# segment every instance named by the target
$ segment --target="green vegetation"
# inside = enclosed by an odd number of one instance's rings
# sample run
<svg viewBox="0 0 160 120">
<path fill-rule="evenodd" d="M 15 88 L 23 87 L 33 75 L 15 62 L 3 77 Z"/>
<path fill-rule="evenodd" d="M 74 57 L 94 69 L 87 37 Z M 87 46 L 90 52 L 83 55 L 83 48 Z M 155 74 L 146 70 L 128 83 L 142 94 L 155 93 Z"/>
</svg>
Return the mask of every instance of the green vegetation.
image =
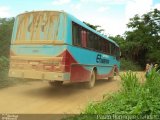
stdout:
<svg viewBox="0 0 160 120">
<path fill-rule="evenodd" d="M 135 71 L 142 71 L 143 70 L 139 64 L 132 61 L 133 60 L 121 58 L 120 63 L 121 63 L 120 67 L 122 71 L 130 70 Z"/>
<path fill-rule="evenodd" d="M 160 40 L 160 10 L 154 9 L 154 10 L 143 15 L 142 16 L 136 15 L 133 18 L 132 17 L 127 25 L 127 26 L 129 30 L 124 33 L 124 36 L 116 35 L 118 36 L 110 36 L 110 38 L 111 38 L 117 42 L 120 46 L 123 58 L 128 59 L 128 58 L 134 62 L 138 63 L 140 66 L 144 67 L 147 62 L 149 62 L 160 63 Z"/>
<path fill-rule="evenodd" d="M 141 79 L 138 79 L 136 75 L 132 72 L 130 71 L 125 74 L 122 74 L 121 76 L 122 82 L 121 84 L 122 86 L 119 92 L 114 94 L 109 97 L 106 96 L 101 102 L 97 103 L 96 102 L 90 103 L 81 115 L 73 117 L 70 117 L 69 120 L 82 120 L 80 119 L 86 120 L 90 120 L 96 117 L 95 114 L 97 114 L 101 115 L 105 114 L 114 115 L 112 114 L 119 115 L 135 115 L 139 116 L 144 117 L 147 115 L 151 115 L 152 117 L 156 117 L 153 115 L 159 115 L 160 113 L 160 74 L 156 73 L 156 71 L 154 68 L 149 75 L 144 83 L 140 83 Z M 131 120 L 135 120 L 137 119 L 133 119 Z M 113 119 L 112 117 L 110 120 Z"/>
<path fill-rule="evenodd" d="M 119 93 L 115 94 L 109 98 L 104 98 L 104 99 L 101 103 L 95 104 L 90 104 L 87 108 L 84 113 L 91 114 L 109 114 L 113 113 L 118 114 L 132 114 L 145 115 L 149 115 L 160 114 L 160 75 L 157 74 L 155 70 L 152 70 L 145 82 L 146 83 L 141 84 L 140 81 L 133 72 L 130 71 L 125 74 L 121 75 L 122 83 L 122 87 Z"/>
<path fill-rule="evenodd" d="M 5 85 L 9 82 L 4 81 L 8 79 L 7 75 L 8 76 L 7 72 L 8 74 L 8 65 L 9 61 L 8 60 L 5 56 L 1 56 L 0 59 L 0 88 L 4 86 L 7 86 Z"/>
<path fill-rule="evenodd" d="M 12 83 L 9 82 L 8 75 L 8 63 L 9 63 L 7 58 L 3 56 L 1 56 L 0 59 L 0 88 L 2 88 L 7 86 Z M 11 82 L 12 82 L 12 81 L 11 80 Z"/>
<path fill-rule="evenodd" d="M 15 18 L 0 18 L 0 72 L 5 71 L 9 70 L 8 69 L 9 61 L 8 56 L 9 58 L 9 52 L 11 37 L 13 27 L 14 19 Z"/>
<path fill-rule="evenodd" d="M 4 88 L 15 84 L 18 83 L 23 83 L 24 81 L 25 80 L 21 80 L 8 78 L 9 62 L 9 50 L 11 38 L 12 30 L 13 28 L 14 18 L 0 18 L 0 88 Z"/>
<path fill-rule="evenodd" d="M 102 27 L 98 25 L 93 25 L 89 23 L 85 22 L 82 23 L 84 23 L 88 26 L 95 30 L 96 30 L 96 31 L 101 33 L 104 32 L 104 29 L 100 28 Z"/>
<path fill-rule="evenodd" d="M 141 16 L 137 15 L 136 15 L 132 18 L 130 20 L 128 24 L 127 23 L 128 31 L 125 32 L 123 36 L 119 35 L 113 36 L 109 36 L 109 37 L 118 43 L 120 47 L 122 55 L 121 57 L 123 58 L 122 61 L 121 66 L 122 64 L 122 70 L 136 70 L 142 67 L 143 68 L 145 67 L 146 63 L 160 63 L 160 54 L 157 53 L 160 53 L 160 10 L 156 9 L 153 10 Z M 104 32 L 104 30 L 98 25 L 92 25 L 88 23 L 84 22 L 85 23 L 92 28 L 98 31 L 99 32 Z M 135 64 L 130 64 L 129 67 L 125 66 L 125 65 L 129 63 L 137 63 Z M 128 61 L 130 62 L 125 62 Z"/>
<path fill-rule="evenodd" d="M 0 88 L 2 88 L 10 85 L 14 83 L 15 81 L 12 80 L 8 78 L 8 74 L 9 62 L 9 58 L 8 60 L 9 54 L 9 49 L 11 37 L 13 27 L 14 19 L 15 18 L 0 18 Z"/>
<path fill-rule="evenodd" d="M 0 58 L 2 56 L 9 57 L 9 49 L 11 38 L 12 31 L 14 22 L 14 18 L 0 18 Z"/>
<path fill-rule="evenodd" d="M 0 73 L 1 79 L 2 79 L 6 78 L 6 76 L 8 69 L 8 64 L 9 62 L 7 58 L 3 56 L 1 56 L 0 59 Z"/>
</svg>

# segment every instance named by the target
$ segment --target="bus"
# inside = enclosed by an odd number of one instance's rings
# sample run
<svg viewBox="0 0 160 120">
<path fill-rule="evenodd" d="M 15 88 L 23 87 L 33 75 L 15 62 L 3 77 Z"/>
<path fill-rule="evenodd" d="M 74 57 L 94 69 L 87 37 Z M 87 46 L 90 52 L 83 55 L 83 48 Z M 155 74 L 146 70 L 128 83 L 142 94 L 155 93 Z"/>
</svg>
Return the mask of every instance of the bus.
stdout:
<svg viewBox="0 0 160 120">
<path fill-rule="evenodd" d="M 117 43 L 96 31 L 85 24 L 73 16 L 63 11 L 33 11 L 21 14 L 16 17 L 13 29 L 10 48 L 10 60 L 9 77 L 18 78 L 23 78 L 39 80 L 46 80 L 52 85 L 58 86 L 63 84 L 64 81 L 75 82 L 85 82 L 88 87 L 91 88 L 95 85 L 95 81 L 99 79 L 105 79 L 103 78 L 113 79 L 114 75 L 119 73 L 120 65 L 120 49 Z"/>
</svg>

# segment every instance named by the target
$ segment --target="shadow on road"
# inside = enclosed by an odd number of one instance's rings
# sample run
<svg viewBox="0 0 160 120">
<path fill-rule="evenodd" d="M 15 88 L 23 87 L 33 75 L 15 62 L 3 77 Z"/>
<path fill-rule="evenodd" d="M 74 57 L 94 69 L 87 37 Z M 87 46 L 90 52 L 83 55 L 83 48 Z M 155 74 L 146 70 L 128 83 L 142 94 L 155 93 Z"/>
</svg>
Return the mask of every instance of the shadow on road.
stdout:
<svg viewBox="0 0 160 120">
<path fill-rule="evenodd" d="M 53 98 L 66 98 L 72 96 L 70 95 L 75 95 L 80 93 L 83 92 L 87 92 L 87 93 L 89 92 L 96 91 L 97 88 L 102 87 L 107 85 L 105 84 L 109 84 L 106 86 L 108 86 L 112 83 L 116 81 L 117 80 L 110 80 L 104 79 L 106 80 L 97 80 L 94 87 L 90 89 L 86 88 L 85 83 L 64 83 L 62 86 L 58 87 L 51 86 L 47 84 L 47 82 L 40 83 L 41 85 L 37 87 L 38 86 L 34 87 L 33 87 L 30 89 L 25 90 L 23 94 L 26 94 L 33 97 L 39 97 L 43 98 L 47 97 L 48 99 L 48 97 Z M 31 83 L 30 85 L 32 85 Z M 39 82 L 38 83 L 39 85 Z"/>
</svg>

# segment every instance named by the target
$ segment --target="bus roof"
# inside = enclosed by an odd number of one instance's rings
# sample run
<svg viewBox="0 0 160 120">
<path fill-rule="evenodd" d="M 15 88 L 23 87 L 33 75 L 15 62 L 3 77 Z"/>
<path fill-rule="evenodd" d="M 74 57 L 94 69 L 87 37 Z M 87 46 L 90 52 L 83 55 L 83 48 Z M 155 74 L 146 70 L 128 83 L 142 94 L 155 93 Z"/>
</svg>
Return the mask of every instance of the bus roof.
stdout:
<svg viewBox="0 0 160 120">
<path fill-rule="evenodd" d="M 59 13 L 67 13 L 62 10 L 59 10 L 59 11 L 58 10 L 55 10 L 55 11 L 54 10 L 37 10 L 37 11 L 26 11 L 26 12 L 24 12 L 17 15 L 17 17 L 24 14 L 31 14 L 31 13 L 36 13 L 36 12 L 59 12 Z M 67 14 L 68 14 L 68 13 Z"/>
<path fill-rule="evenodd" d="M 54 10 L 56 11 L 52 10 L 44 10 L 40 11 L 32 11 L 28 12 L 28 11 L 24 13 L 19 14 L 18 16 L 17 14 L 17 17 L 24 14 L 28 14 L 36 12 L 57 12 L 66 14 L 70 19 L 83 27 L 98 35 L 104 38 L 113 43 L 117 46 L 119 47 L 119 46 L 116 42 L 111 39 L 100 33 L 88 26 L 84 23 L 72 15 L 62 10 Z"/>
</svg>

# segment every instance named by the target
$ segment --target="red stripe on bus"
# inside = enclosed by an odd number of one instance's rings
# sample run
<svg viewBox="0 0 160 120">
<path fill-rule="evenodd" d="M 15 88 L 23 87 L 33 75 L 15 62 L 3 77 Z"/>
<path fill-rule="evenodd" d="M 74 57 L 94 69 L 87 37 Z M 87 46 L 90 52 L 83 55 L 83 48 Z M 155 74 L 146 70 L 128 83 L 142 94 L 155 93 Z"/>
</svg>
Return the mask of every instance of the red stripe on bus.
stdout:
<svg viewBox="0 0 160 120">
<path fill-rule="evenodd" d="M 70 51 L 66 50 L 64 52 L 59 55 L 59 56 L 63 57 L 63 60 L 62 60 L 64 64 L 66 67 L 65 66 L 65 71 L 63 72 L 70 72 L 70 80 L 73 82 L 81 82 L 88 81 L 90 76 L 91 71 L 90 73 L 90 71 L 85 69 L 82 65 L 72 65 L 74 64 L 78 64 L 78 63 L 74 58 L 69 52 Z"/>
</svg>

